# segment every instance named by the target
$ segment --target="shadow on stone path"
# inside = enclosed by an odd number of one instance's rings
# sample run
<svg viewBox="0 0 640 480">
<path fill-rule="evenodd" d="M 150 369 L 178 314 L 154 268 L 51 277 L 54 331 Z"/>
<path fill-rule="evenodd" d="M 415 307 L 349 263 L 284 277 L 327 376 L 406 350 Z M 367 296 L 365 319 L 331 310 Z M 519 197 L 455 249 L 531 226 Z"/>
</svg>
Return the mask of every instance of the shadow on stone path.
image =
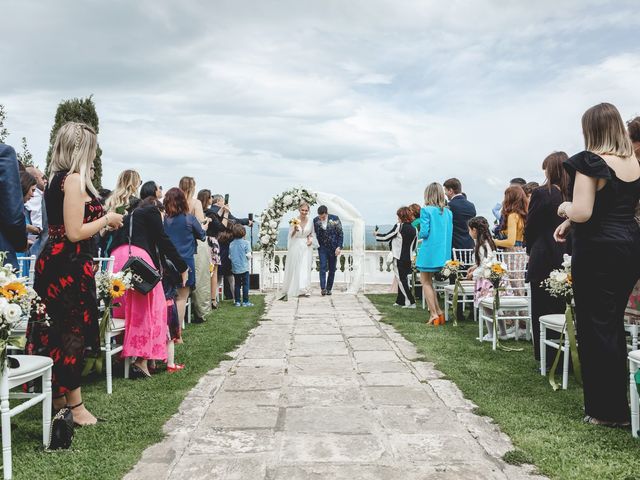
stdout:
<svg viewBox="0 0 640 480">
<path fill-rule="evenodd" d="M 239 349 L 231 354 L 234 358 L 205 375 L 183 402 L 178 413 L 165 426 L 166 439 L 145 451 L 141 460 L 125 478 L 131 480 L 171 478 L 184 480 L 199 479 L 276 480 L 329 479 L 333 480 L 432 479 L 525 479 L 542 478 L 529 474 L 531 468 L 506 465 L 500 457 L 513 448 L 508 438 L 487 419 L 473 414 L 474 405 L 463 398 L 459 390 L 429 363 L 417 361 L 416 349 L 391 327 L 378 322 L 378 312 L 365 297 L 344 294 L 325 297 L 302 298 L 288 303 L 272 301 L 263 320 Z"/>
</svg>

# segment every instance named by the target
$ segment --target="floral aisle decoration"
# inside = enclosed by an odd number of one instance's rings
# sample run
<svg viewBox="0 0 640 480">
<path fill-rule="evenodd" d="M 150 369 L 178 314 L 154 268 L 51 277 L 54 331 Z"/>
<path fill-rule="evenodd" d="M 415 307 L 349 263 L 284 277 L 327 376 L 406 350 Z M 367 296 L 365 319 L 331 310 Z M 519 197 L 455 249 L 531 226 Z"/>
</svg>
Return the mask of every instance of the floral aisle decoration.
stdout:
<svg viewBox="0 0 640 480">
<path fill-rule="evenodd" d="M 572 275 L 571 268 L 571 257 L 565 253 L 563 260 L 562 268 L 552 271 L 547 279 L 542 282 L 542 286 L 548 291 L 551 296 L 564 299 L 566 303 L 565 316 L 565 322 L 559 342 L 561 346 L 564 342 L 565 330 L 569 340 L 569 348 L 571 357 L 573 364 L 573 371 L 577 382 L 582 386 L 581 367 L 577 349 L 575 319 L 573 303 Z M 560 386 L 555 379 L 555 375 L 559 362 L 562 350 L 558 349 L 553 363 L 548 375 L 550 385 L 554 390 L 558 390 Z"/>
<path fill-rule="evenodd" d="M 498 261 L 495 254 L 488 256 L 479 268 L 480 276 L 490 282 L 493 288 L 493 320 L 492 324 L 493 336 L 497 348 L 506 351 L 521 351 L 524 349 L 507 347 L 501 345 L 498 334 L 497 318 L 500 307 L 500 294 L 506 290 L 504 287 L 505 282 L 508 277 L 508 267 L 504 262 Z"/>
<path fill-rule="evenodd" d="M 121 305 L 116 301 L 125 295 L 126 291 L 132 289 L 132 275 L 128 270 L 115 273 L 111 273 L 107 271 L 100 271 L 96 273 L 95 278 L 97 289 L 98 300 L 102 314 L 99 327 L 101 346 L 105 341 L 107 327 L 112 317 L 112 309 Z M 99 354 L 93 357 L 87 357 L 83 373 L 86 377 L 93 369 L 100 374 L 102 371 L 102 356 Z"/>
<path fill-rule="evenodd" d="M 26 341 L 23 335 L 17 336 L 12 335 L 16 327 L 21 321 L 25 321 L 31 315 L 34 321 L 46 323 L 49 319 L 46 313 L 46 308 L 33 288 L 27 285 L 27 277 L 19 277 L 11 264 L 5 264 L 6 258 L 6 252 L 0 252 L 0 375 L 3 371 L 7 357 L 7 346 L 13 346 L 24 349 Z"/>
<path fill-rule="evenodd" d="M 446 262 L 440 273 L 445 279 L 454 280 L 454 287 L 452 303 L 453 313 L 452 317 L 453 319 L 453 326 L 458 326 L 457 319 L 457 312 L 459 293 L 461 287 L 460 278 L 461 262 L 457 260 L 453 259 Z"/>
<path fill-rule="evenodd" d="M 300 203 L 305 202 L 312 206 L 317 203 L 317 195 L 304 188 L 295 188 L 290 190 L 286 191 L 270 200 L 267 207 L 261 215 L 260 220 L 259 240 L 261 249 L 263 253 L 263 259 L 271 265 L 271 261 L 274 257 L 280 223 L 283 215 L 292 210 L 297 208 Z"/>
</svg>

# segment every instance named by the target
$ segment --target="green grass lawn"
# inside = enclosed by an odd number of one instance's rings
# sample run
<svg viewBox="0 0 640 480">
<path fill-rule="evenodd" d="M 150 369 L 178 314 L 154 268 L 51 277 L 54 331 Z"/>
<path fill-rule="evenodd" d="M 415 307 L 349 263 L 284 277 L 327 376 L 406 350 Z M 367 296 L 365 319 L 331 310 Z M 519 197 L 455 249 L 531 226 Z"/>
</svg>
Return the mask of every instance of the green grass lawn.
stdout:
<svg viewBox="0 0 640 480">
<path fill-rule="evenodd" d="M 583 413 L 582 390 L 570 377 L 569 390 L 553 392 L 546 378 L 539 375 L 539 365 L 533 358 L 532 343 L 509 341 L 508 345 L 525 347 L 523 352 L 492 351 L 489 343 L 481 343 L 476 340 L 478 332 L 477 324 L 472 321 L 459 322 L 458 328 L 449 324 L 439 327 L 425 326 L 426 310 L 402 310 L 391 306 L 395 300 L 395 295 L 369 295 L 368 297 L 383 315 L 383 321 L 392 325 L 417 347 L 426 360 L 430 361 L 462 390 L 465 396 L 479 406 L 478 413 L 492 417 L 505 433 L 510 436 L 517 450 L 507 454 L 505 460 L 514 463 L 534 463 L 540 472 L 552 478 L 565 479 L 640 479 L 640 441 L 632 438 L 630 431 L 582 424 Z"/>
<path fill-rule="evenodd" d="M 206 323 L 188 325 L 183 336 L 185 344 L 176 346 L 176 362 L 186 363 L 186 370 L 173 374 L 159 373 L 146 380 L 126 380 L 122 378 L 122 366 L 116 371 L 112 395 L 107 396 L 104 375 L 89 378 L 83 389 L 83 397 L 88 407 L 94 414 L 108 421 L 97 426 L 77 429 L 71 450 L 52 453 L 44 453 L 41 444 L 41 408 L 34 407 L 11 420 L 18 426 L 13 432 L 13 469 L 15 479 L 65 479 L 119 479 L 138 461 L 144 448 L 163 439 L 162 426 L 177 410 L 182 400 L 204 374 L 217 366 L 220 361 L 227 359 L 225 353 L 231 351 L 245 339 L 249 330 L 256 326 L 264 308 L 264 296 L 252 296 L 255 308 L 235 308 L 228 302 L 211 314 Z"/>
</svg>

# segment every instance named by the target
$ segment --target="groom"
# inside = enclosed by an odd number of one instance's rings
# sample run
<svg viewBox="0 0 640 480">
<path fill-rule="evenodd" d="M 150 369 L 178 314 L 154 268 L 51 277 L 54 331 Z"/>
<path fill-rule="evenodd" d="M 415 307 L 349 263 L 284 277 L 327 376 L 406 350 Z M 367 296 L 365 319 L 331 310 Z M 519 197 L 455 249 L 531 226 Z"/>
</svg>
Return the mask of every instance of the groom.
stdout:
<svg viewBox="0 0 640 480">
<path fill-rule="evenodd" d="M 343 245 L 343 231 L 341 222 L 338 216 L 328 214 L 328 210 L 326 206 L 322 205 L 318 208 L 318 215 L 314 220 L 314 230 L 319 246 L 318 250 L 320 262 L 320 281 L 322 296 L 331 295 L 335 276 L 337 259 L 341 252 Z"/>
</svg>

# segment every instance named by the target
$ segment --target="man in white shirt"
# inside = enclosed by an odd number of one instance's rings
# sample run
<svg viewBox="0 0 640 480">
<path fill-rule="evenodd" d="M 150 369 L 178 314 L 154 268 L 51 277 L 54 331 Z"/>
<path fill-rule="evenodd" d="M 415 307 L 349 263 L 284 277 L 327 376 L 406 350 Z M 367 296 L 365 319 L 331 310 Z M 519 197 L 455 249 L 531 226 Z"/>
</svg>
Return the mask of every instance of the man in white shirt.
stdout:
<svg viewBox="0 0 640 480">
<path fill-rule="evenodd" d="M 32 175 L 36 180 L 36 189 L 33 196 L 25 205 L 26 209 L 30 212 L 30 216 L 31 224 L 41 229 L 43 228 L 42 216 L 43 200 L 43 196 L 46 185 L 46 181 L 43 173 L 37 167 L 27 167 L 26 171 Z"/>
</svg>

